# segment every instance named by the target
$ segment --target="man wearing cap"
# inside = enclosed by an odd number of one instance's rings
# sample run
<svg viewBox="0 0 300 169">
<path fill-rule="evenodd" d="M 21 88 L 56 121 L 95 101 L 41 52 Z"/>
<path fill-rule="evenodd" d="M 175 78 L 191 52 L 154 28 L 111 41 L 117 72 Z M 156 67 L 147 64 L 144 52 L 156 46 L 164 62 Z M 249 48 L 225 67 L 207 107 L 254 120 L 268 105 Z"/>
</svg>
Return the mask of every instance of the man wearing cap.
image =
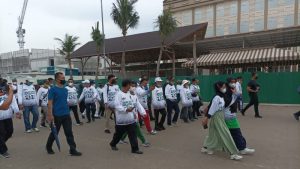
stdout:
<svg viewBox="0 0 300 169">
<path fill-rule="evenodd" d="M 166 116 L 166 109 L 165 111 L 166 102 L 163 95 L 162 83 L 162 79 L 160 77 L 156 77 L 158 78 L 155 78 L 155 88 L 152 92 L 152 103 L 154 111 L 155 119 L 155 130 L 158 131 L 165 130 L 164 124 Z M 159 119 L 159 113 L 162 116 L 160 120 Z"/>
<path fill-rule="evenodd" d="M 110 118 L 112 114 L 114 111 L 115 98 L 116 94 L 120 91 L 119 87 L 117 84 L 117 79 L 114 74 L 113 76 L 112 74 L 110 75 L 108 75 L 108 83 L 104 86 L 103 91 L 103 98 L 105 106 L 105 115 L 106 119 L 105 128 L 105 133 L 111 133 L 110 130 L 111 129 L 110 122 Z"/>
<path fill-rule="evenodd" d="M 96 89 L 92 86 L 91 85 L 89 80 L 86 80 L 82 83 L 84 83 L 84 88 L 79 99 L 79 103 L 80 102 L 84 99 L 86 110 L 87 119 L 88 119 L 87 123 L 90 123 L 92 117 L 92 121 L 95 121 L 95 117 L 94 117 L 96 109 L 96 104 L 95 104 L 97 100 L 97 96 L 98 96 Z"/>
<path fill-rule="evenodd" d="M 25 129 L 26 133 L 31 133 L 33 129 L 35 132 L 39 132 L 39 130 L 36 126 L 39 118 L 38 105 L 39 103 L 37 99 L 37 94 L 35 88 L 29 80 L 26 80 L 25 84 L 21 85 L 21 86 L 18 92 L 18 103 L 21 110 L 23 110 Z M 30 112 L 31 112 L 33 116 L 33 120 L 31 124 L 30 123 Z"/>
<path fill-rule="evenodd" d="M 175 87 L 174 81 L 175 81 L 174 77 L 169 77 L 169 85 L 168 83 L 165 89 L 165 93 L 167 106 L 167 111 L 168 113 L 167 118 L 167 122 L 168 126 L 172 126 L 172 122 L 174 126 L 175 125 L 176 125 L 178 118 L 180 110 L 179 111 L 177 96 L 177 91 Z M 172 118 L 173 109 L 175 112 L 173 119 Z"/>
</svg>

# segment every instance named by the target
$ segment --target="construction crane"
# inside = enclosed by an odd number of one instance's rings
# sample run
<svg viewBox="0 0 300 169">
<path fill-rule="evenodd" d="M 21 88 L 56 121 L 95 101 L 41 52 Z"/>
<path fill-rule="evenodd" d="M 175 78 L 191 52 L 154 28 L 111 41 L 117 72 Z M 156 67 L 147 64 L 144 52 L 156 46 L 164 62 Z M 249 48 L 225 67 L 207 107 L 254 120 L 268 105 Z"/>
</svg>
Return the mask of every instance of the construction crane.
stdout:
<svg viewBox="0 0 300 169">
<path fill-rule="evenodd" d="M 26 10 L 27 6 L 28 0 L 24 0 L 23 5 L 22 11 L 20 16 L 18 18 L 18 27 L 16 33 L 17 33 L 18 41 L 19 46 L 20 50 L 24 49 L 24 45 L 25 43 L 24 39 L 25 29 L 22 28 L 23 23 Z"/>
</svg>

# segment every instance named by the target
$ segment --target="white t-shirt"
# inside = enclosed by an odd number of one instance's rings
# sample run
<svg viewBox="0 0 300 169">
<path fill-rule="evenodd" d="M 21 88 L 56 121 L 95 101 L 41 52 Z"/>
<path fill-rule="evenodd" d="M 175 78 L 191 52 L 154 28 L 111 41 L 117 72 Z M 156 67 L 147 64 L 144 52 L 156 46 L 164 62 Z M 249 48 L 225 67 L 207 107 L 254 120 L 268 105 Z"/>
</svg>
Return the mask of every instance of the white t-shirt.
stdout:
<svg viewBox="0 0 300 169">
<path fill-rule="evenodd" d="M 74 106 L 78 104 L 78 93 L 76 87 L 72 86 L 74 87 L 66 86 L 67 91 L 68 89 L 68 94 L 67 101 L 70 106 Z"/>
<path fill-rule="evenodd" d="M 37 100 L 38 100 L 40 101 L 41 99 L 41 106 L 42 106 L 44 107 L 48 105 L 48 93 L 49 89 L 42 87 L 40 87 L 37 93 Z"/>
</svg>

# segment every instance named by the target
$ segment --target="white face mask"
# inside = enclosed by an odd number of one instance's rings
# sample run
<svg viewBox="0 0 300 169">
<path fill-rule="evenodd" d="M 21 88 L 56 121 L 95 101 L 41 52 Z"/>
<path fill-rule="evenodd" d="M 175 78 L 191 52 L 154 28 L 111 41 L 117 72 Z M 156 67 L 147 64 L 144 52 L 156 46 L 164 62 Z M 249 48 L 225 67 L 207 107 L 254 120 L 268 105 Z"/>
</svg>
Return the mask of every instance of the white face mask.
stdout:
<svg viewBox="0 0 300 169">
<path fill-rule="evenodd" d="M 227 89 L 226 91 L 226 88 L 225 88 L 221 89 L 222 94 L 223 93 L 226 93 Z"/>
<path fill-rule="evenodd" d="M 236 86 L 236 84 L 235 83 L 231 83 L 228 85 L 232 88 L 235 88 Z"/>
<path fill-rule="evenodd" d="M 137 87 L 130 87 L 129 91 L 130 89 L 130 92 L 135 92 L 136 88 Z"/>
<path fill-rule="evenodd" d="M 70 83 L 67 85 L 72 86 L 73 86 L 73 83 Z"/>
<path fill-rule="evenodd" d="M 17 82 L 13 82 L 13 85 L 17 85 Z"/>
</svg>

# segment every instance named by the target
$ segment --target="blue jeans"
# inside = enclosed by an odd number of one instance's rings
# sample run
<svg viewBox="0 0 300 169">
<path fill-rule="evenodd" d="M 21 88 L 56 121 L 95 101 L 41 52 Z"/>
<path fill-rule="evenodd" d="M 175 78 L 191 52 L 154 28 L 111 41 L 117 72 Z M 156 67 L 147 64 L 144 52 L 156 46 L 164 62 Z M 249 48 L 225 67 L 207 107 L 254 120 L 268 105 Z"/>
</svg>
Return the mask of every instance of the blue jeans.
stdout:
<svg viewBox="0 0 300 169">
<path fill-rule="evenodd" d="M 243 100 L 242 95 L 240 95 L 237 97 L 238 104 L 238 108 L 241 112 L 243 109 Z"/>
<path fill-rule="evenodd" d="M 24 110 L 23 114 L 24 118 L 24 122 L 26 131 L 37 127 L 37 125 L 36 127 L 39 117 L 38 106 L 36 105 L 34 106 L 24 106 Z M 33 120 L 31 125 L 30 123 L 30 112 L 31 112 L 33 116 Z"/>
</svg>

